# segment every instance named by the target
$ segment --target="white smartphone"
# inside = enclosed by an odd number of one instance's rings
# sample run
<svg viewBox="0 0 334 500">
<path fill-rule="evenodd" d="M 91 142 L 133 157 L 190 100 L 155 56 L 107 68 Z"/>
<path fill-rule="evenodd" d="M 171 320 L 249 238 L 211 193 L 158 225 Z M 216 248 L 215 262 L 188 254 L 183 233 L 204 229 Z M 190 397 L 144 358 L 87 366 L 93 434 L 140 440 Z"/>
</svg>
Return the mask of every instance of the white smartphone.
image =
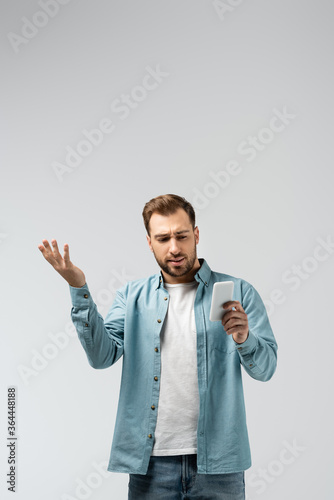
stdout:
<svg viewBox="0 0 334 500">
<path fill-rule="evenodd" d="M 226 281 L 222 282 L 218 282 L 214 283 L 213 288 L 212 300 L 211 304 L 210 317 L 209 317 L 211 321 L 221 321 L 224 315 L 228 311 L 221 306 L 226 302 L 231 301 L 233 296 L 234 282 L 232 281 Z"/>
</svg>

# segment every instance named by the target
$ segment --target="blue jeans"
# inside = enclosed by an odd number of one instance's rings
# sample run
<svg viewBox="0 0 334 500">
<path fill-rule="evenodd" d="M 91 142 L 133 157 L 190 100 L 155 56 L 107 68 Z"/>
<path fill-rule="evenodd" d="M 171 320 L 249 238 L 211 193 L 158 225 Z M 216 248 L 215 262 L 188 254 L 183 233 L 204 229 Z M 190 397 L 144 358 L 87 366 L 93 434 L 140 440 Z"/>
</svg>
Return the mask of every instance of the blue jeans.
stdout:
<svg viewBox="0 0 334 500">
<path fill-rule="evenodd" d="M 176 456 L 151 456 L 147 473 L 146 475 L 134 474 L 129 474 L 128 496 L 128 500 L 181 500 L 185 499 L 194 500 L 245 500 L 245 491 L 244 472 L 229 473 L 223 474 L 197 474 L 197 455 L 180 455 Z"/>
</svg>

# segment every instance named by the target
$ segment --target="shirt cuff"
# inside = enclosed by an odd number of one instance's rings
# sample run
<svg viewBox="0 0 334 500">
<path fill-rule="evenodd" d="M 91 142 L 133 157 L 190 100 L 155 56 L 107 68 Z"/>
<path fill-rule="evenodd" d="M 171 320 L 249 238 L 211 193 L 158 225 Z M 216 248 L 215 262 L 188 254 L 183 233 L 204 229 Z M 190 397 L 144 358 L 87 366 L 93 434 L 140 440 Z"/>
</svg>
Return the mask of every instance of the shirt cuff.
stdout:
<svg viewBox="0 0 334 500">
<path fill-rule="evenodd" d="M 89 307 L 89 306 L 93 299 L 92 299 L 87 283 L 81 287 L 74 287 L 70 285 L 69 286 L 72 303 L 73 307 L 84 308 Z"/>
<path fill-rule="evenodd" d="M 256 350 L 258 343 L 257 337 L 250 331 L 249 330 L 248 338 L 241 344 L 239 344 L 234 341 L 236 348 L 241 355 L 243 355 L 251 353 L 251 352 Z"/>
</svg>

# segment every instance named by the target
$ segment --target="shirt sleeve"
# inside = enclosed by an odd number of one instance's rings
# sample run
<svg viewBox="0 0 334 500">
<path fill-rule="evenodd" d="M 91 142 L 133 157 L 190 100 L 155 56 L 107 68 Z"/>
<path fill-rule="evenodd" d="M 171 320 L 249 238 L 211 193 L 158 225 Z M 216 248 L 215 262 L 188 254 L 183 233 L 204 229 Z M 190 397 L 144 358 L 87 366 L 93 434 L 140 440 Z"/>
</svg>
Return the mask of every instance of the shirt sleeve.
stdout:
<svg viewBox="0 0 334 500">
<path fill-rule="evenodd" d="M 123 355 L 124 337 L 124 322 L 126 306 L 125 298 L 123 294 L 124 288 L 117 290 L 115 299 L 107 315 L 105 321 L 98 311 L 96 305 L 93 300 L 87 284 L 82 287 L 78 288 L 69 285 L 72 303 L 71 318 L 77 331 L 79 339 L 86 353 L 89 362 L 92 367 L 98 369 L 107 368 L 116 362 Z"/>
<path fill-rule="evenodd" d="M 253 378 L 262 381 L 267 381 L 272 377 L 276 369 L 277 363 L 277 351 L 278 347 L 269 320 L 265 306 L 259 294 L 253 286 L 244 281 L 244 289 L 242 301 L 242 306 L 247 314 L 249 327 L 249 335 L 245 342 L 241 344 L 235 343 L 242 364 L 246 372 Z"/>
</svg>

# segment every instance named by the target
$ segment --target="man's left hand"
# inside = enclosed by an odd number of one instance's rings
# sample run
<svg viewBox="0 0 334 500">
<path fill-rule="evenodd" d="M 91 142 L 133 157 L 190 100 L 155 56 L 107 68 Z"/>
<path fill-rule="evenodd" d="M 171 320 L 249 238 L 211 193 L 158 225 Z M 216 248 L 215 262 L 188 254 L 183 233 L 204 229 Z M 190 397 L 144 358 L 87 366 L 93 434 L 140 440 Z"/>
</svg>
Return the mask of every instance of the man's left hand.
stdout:
<svg viewBox="0 0 334 500">
<path fill-rule="evenodd" d="M 247 315 L 239 301 L 229 301 L 223 304 L 223 308 L 229 310 L 224 315 L 222 319 L 222 324 L 227 334 L 230 335 L 232 334 L 234 341 L 240 344 L 244 342 L 248 337 L 249 331 L 248 320 Z M 235 310 L 231 310 L 234 306 Z"/>
</svg>

